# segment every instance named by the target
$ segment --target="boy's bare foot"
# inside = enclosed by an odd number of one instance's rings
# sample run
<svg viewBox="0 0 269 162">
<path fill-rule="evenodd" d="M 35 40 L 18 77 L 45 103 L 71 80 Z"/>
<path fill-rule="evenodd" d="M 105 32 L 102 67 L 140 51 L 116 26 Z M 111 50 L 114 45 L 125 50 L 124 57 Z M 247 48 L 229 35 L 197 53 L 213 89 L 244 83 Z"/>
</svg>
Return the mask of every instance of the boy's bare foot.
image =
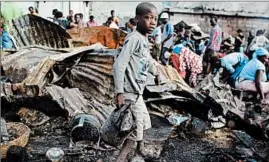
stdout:
<svg viewBox="0 0 269 162">
<path fill-rule="evenodd" d="M 124 142 L 122 149 L 120 150 L 120 154 L 118 156 L 116 160 L 116 162 L 125 162 L 125 160 L 128 154 L 131 150 L 131 148 L 134 143 L 134 141 L 128 139 L 127 138 Z"/>
</svg>

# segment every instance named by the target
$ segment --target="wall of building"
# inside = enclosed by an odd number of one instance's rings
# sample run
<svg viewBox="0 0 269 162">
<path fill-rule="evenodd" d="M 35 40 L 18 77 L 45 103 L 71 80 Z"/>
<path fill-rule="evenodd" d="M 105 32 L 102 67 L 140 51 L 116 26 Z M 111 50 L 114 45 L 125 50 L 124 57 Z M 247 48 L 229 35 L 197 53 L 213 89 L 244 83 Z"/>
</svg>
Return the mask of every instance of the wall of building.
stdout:
<svg viewBox="0 0 269 162">
<path fill-rule="evenodd" d="M 197 23 L 204 31 L 208 33 L 210 29 L 209 15 L 204 14 L 210 10 L 215 10 L 216 14 L 220 11 L 226 12 L 228 14 L 234 14 L 244 10 L 244 13 L 248 13 L 251 15 L 257 14 L 262 16 L 265 13 L 269 12 L 269 2 L 201 2 L 171 2 L 167 3 L 159 2 L 152 2 L 157 8 L 160 13 L 164 7 L 170 7 L 171 11 L 192 9 L 189 13 L 176 13 L 170 18 L 174 24 L 182 20 L 188 23 Z M 84 2 L 80 1 L 76 2 L 70 2 L 70 8 L 69 7 L 69 2 L 49 2 L 39 1 L 39 15 L 45 18 L 52 16 L 52 10 L 55 9 L 61 10 L 66 17 L 69 13 L 69 9 L 71 9 L 76 13 L 80 13 L 80 12 L 84 14 L 84 20 L 88 21 L 90 15 L 94 15 L 96 21 L 100 24 L 104 23 L 110 15 L 110 10 L 115 10 L 116 14 L 120 19 L 120 26 L 124 26 L 127 21 L 135 16 L 135 8 L 140 2 L 89 2 L 88 7 Z M 226 33 L 233 34 L 239 27 L 246 33 L 253 28 L 256 29 L 266 29 L 266 34 L 269 38 L 269 19 L 255 18 L 242 17 L 220 16 L 220 25 Z M 26 14 L 29 12 L 28 9 L 29 6 L 36 6 L 36 2 L 16 2 L 19 6 L 23 8 Z M 197 15 L 197 7 L 204 8 L 203 13 Z"/>
<path fill-rule="evenodd" d="M 254 15 L 252 14 L 257 14 L 261 16 L 264 15 L 264 16 L 269 15 L 269 2 L 264 1 L 264 2 L 259 1 L 259 2 L 252 1 L 240 2 L 231 2 L 227 1 L 219 2 L 212 2 L 214 1 L 206 2 L 201 1 L 199 2 L 177 2 L 173 1 L 175 2 L 167 2 L 166 1 L 165 6 L 170 8 L 173 9 L 191 9 L 195 11 L 200 11 L 198 10 L 207 11 L 221 11 L 229 13 L 234 13 L 249 14 Z"/>
<path fill-rule="evenodd" d="M 255 18 L 245 17 L 225 16 L 219 16 L 219 24 L 225 33 L 232 35 L 235 35 L 237 29 L 241 28 L 246 36 L 247 36 L 249 31 L 252 29 L 256 30 L 261 29 L 265 29 L 266 31 L 266 36 L 269 37 L 269 19 Z M 201 27 L 201 28 L 204 32 L 209 33 L 211 28 L 209 20 L 211 15 L 201 14 L 197 14 L 189 13 L 191 14 L 185 13 L 174 13 L 174 14 L 171 18 L 172 23 L 175 24 L 183 20 L 184 21 L 188 24 L 196 24 Z"/>
<path fill-rule="evenodd" d="M 92 11 L 90 11 L 90 14 L 94 15 L 96 21 L 101 24 L 105 22 L 110 15 L 110 11 L 113 10 L 115 10 L 116 16 L 119 17 L 120 21 L 120 26 L 124 26 L 126 22 L 128 22 L 130 18 L 134 18 L 135 16 L 135 9 L 138 4 L 142 2 L 93 2 L 92 5 Z M 153 3 L 157 8 L 160 13 L 163 8 L 163 2 L 150 2 Z"/>
<path fill-rule="evenodd" d="M 90 15 L 94 15 L 95 19 L 99 24 L 103 24 L 107 19 L 110 15 L 110 10 L 115 10 L 116 16 L 119 17 L 120 21 L 120 26 L 124 26 L 127 21 L 131 18 L 135 17 L 135 9 L 137 5 L 142 2 L 89 2 L 87 7 L 84 2 L 80 1 L 74 2 L 73 0 L 70 5 L 70 9 L 71 9 L 76 13 L 83 13 L 84 17 L 84 21 L 88 21 Z M 44 18 L 51 17 L 52 17 L 52 11 L 53 9 L 57 9 L 63 12 L 64 16 L 67 16 L 69 13 L 69 2 L 65 1 L 66 2 L 48 2 L 40 1 L 39 4 L 39 15 Z M 36 7 L 36 2 L 16 2 L 20 6 L 22 7 L 25 12 L 25 14 L 29 13 L 28 8 L 30 6 Z M 157 8 L 160 13 L 163 8 L 163 2 L 152 2 Z"/>
</svg>

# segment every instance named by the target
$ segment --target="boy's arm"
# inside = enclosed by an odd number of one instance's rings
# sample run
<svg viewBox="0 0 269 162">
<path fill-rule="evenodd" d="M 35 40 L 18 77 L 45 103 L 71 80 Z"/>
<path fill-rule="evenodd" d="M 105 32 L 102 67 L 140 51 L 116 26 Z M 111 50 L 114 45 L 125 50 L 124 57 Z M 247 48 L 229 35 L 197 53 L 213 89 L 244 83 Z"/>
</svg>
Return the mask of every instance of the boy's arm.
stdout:
<svg viewBox="0 0 269 162">
<path fill-rule="evenodd" d="M 124 82 L 125 72 L 130 60 L 132 53 L 134 53 L 138 45 L 139 41 L 138 39 L 132 38 L 130 39 L 125 40 L 124 44 L 120 53 L 116 59 L 114 64 L 113 71 L 114 82 L 115 88 L 115 92 L 116 94 L 123 93 L 124 91 Z"/>
<path fill-rule="evenodd" d="M 149 71 L 152 75 L 157 76 L 158 74 L 158 70 L 157 65 L 155 60 L 151 57 L 150 61 L 149 62 Z"/>
<path fill-rule="evenodd" d="M 167 24 L 168 26 L 168 34 L 167 39 L 166 37 L 163 41 L 163 44 L 166 42 L 173 36 L 174 28 L 171 24 Z M 164 30 L 166 30 L 165 28 Z"/>
</svg>

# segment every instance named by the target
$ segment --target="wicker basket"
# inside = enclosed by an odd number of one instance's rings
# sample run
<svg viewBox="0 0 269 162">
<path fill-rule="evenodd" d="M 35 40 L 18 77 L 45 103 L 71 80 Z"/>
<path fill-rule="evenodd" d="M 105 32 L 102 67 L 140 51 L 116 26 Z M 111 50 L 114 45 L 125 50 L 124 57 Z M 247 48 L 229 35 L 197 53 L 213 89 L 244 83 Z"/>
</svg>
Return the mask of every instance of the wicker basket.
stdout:
<svg viewBox="0 0 269 162">
<path fill-rule="evenodd" d="M 30 130 L 31 131 L 29 127 L 21 123 L 13 122 L 9 122 L 11 123 L 7 123 L 7 129 L 12 129 L 16 130 L 16 132 L 19 137 L 11 141 L 10 141 L 5 145 L 1 145 L 1 159 L 5 159 L 6 157 L 7 152 L 9 148 L 9 147 L 14 145 L 23 147 L 27 145 L 29 138 L 30 134 Z"/>
</svg>

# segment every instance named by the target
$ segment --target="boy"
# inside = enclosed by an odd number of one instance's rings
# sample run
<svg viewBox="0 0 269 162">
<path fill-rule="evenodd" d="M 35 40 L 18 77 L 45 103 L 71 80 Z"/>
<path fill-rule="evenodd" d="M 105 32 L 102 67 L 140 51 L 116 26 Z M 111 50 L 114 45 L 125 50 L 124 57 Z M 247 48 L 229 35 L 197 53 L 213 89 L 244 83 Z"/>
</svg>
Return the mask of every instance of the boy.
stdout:
<svg viewBox="0 0 269 162">
<path fill-rule="evenodd" d="M 217 56 L 217 52 L 221 51 L 220 50 L 222 39 L 222 30 L 218 24 L 218 19 L 217 17 L 213 17 L 210 21 L 210 23 L 212 27 L 210 34 L 210 41 L 204 56 L 203 61 L 204 74 L 205 76 L 210 73 L 211 66 L 212 62 L 211 58 L 212 58 Z"/>
<path fill-rule="evenodd" d="M 235 37 L 235 47 L 234 52 L 238 52 L 243 53 L 243 45 L 245 41 L 245 36 L 244 38 L 243 31 L 240 29 L 237 30 L 238 36 Z"/>
<path fill-rule="evenodd" d="M 160 21 L 158 21 L 157 27 L 155 29 L 153 33 L 154 44 L 153 49 L 153 56 L 155 59 L 155 60 L 159 62 L 159 60 L 161 52 L 161 45 L 162 41 L 161 43 L 162 39 L 161 41 L 162 33 L 161 28 L 162 22 Z"/>
<path fill-rule="evenodd" d="M 55 22 L 57 24 L 63 28 L 65 29 L 69 28 L 70 25 L 68 21 L 66 21 L 68 20 L 63 17 L 63 13 L 59 11 L 58 10 L 55 14 L 56 19 Z"/>
<path fill-rule="evenodd" d="M 160 17 L 162 20 L 164 27 L 163 25 L 162 42 L 162 49 L 161 58 L 160 58 L 163 65 L 166 65 L 167 60 L 165 59 L 164 54 L 165 53 L 170 49 L 172 48 L 173 44 L 174 37 L 173 36 L 174 31 L 174 27 L 172 23 L 169 20 L 169 14 L 165 12 L 166 13 L 162 13 L 161 17 Z"/>
<path fill-rule="evenodd" d="M 124 142 L 123 146 L 117 159 L 117 162 L 123 162 L 130 151 L 133 144 L 137 141 L 137 153 L 141 155 L 145 155 L 143 139 L 143 134 L 144 130 L 149 129 L 151 125 L 150 117 L 145 104 L 142 96 L 146 83 L 148 72 L 150 72 L 156 77 L 156 81 L 159 80 L 157 67 L 154 65 L 154 61 L 150 54 L 149 43 L 147 37 L 147 35 L 152 33 L 156 25 L 157 17 L 157 10 L 155 6 L 150 3 L 145 2 L 138 5 L 136 9 L 136 14 L 137 26 L 136 30 L 129 34 L 125 39 L 123 47 L 114 64 L 113 71 L 114 82 L 115 86 L 116 98 L 116 102 L 117 106 L 122 106 L 127 100 L 131 100 L 135 103 L 132 108 L 132 112 L 136 119 L 136 123 L 137 127 L 131 135 Z"/>
<path fill-rule="evenodd" d="M 224 69 L 223 77 L 225 78 L 224 80 L 229 77 L 228 84 L 229 84 L 234 87 L 235 86 L 234 84 L 237 78 L 244 67 L 248 62 L 249 60 L 248 56 L 243 53 L 238 52 L 234 52 L 234 53 L 229 54 L 219 59 L 215 57 L 213 58 L 212 59 L 214 63 L 213 64 L 213 72 L 217 72 L 219 68 L 223 67 Z"/>
<path fill-rule="evenodd" d="M 113 19 L 113 23 L 114 21 L 117 25 L 118 27 L 119 23 L 119 18 L 115 16 L 115 11 L 113 10 L 111 10 L 111 17 L 109 17 Z"/>
</svg>

